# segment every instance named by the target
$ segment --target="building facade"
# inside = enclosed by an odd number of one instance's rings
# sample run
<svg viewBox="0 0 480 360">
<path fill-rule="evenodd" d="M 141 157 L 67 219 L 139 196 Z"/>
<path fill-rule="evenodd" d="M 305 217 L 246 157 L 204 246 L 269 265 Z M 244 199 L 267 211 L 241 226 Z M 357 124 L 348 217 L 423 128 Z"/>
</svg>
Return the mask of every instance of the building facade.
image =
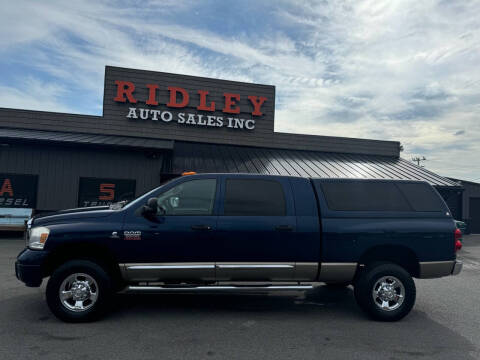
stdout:
<svg viewBox="0 0 480 360">
<path fill-rule="evenodd" d="M 458 183 L 463 187 L 464 191 L 462 192 L 461 203 L 461 212 L 458 218 L 465 222 L 467 225 L 467 233 L 480 234 L 480 183 L 457 179 L 451 178 L 450 179 Z"/>
<path fill-rule="evenodd" d="M 435 186 L 446 200 L 455 216 L 461 213 L 462 186 L 455 181 L 438 175 L 400 158 L 400 143 L 388 141 L 282 133 L 274 131 L 275 87 L 271 86 L 106 66 L 102 116 L 81 115 L 0 108 L 0 207 L 27 207 L 42 211 L 50 211 L 65 208 L 100 205 L 133 198 L 186 171 L 207 172 L 238 172 L 288 175 L 310 177 L 366 178 L 384 178 L 424 180 Z"/>
</svg>

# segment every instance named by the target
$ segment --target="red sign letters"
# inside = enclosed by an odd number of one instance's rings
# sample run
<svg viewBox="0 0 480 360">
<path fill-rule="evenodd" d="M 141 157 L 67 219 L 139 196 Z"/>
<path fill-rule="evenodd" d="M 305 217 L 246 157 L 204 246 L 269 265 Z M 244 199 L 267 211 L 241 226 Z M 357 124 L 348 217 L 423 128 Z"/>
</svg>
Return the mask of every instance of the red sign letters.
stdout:
<svg viewBox="0 0 480 360">
<path fill-rule="evenodd" d="M 198 96 L 199 104 L 196 108 L 198 110 L 212 112 L 221 108 L 213 101 L 208 101 L 209 92 L 206 90 L 198 90 L 195 94 L 191 94 L 182 87 L 168 86 L 169 100 L 165 105 L 171 108 L 183 108 L 189 105 L 191 96 Z M 129 81 L 116 80 L 115 83 L 117 87 L 116 95 L 113 100 L 117 102 L 137 104 L 137 100 L 134 95 L 135 87 L 134 83 Z M 241 110 L 239 103 L 242 95 L 235 93 L 229 93 L 225 92 L 223 95 L 224 99 L 223 107 L 221 111 L 228 114 L 239 114 Z M 257 116 L 263 116 L 262 108 L 263 104 L 267 101 L 266 97 L 251 95 L 247 97 L 253 108 L 250 115 Z M 147 105 L 159 105 L 157 98 L 157 92 L 160 88 L 158 84 L 145 84 L 148 91 L 148 98 L 144 100 Z"/>
</svg>

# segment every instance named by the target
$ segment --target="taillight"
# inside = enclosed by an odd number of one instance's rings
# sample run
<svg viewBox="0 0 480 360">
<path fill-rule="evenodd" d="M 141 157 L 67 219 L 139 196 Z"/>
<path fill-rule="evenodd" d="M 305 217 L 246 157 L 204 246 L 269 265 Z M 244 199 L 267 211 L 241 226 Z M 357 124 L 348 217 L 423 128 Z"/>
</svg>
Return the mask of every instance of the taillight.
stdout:
<svg viewBox="0 0 480 360">
<path fill-rule="evenodd" d="M 462 237 L 462 233 L 460 229 L 456 228 L 454 233 L 455 247 L 455 251 L 457 251 L 461 249 L 462 247 L 462 243 L 460 240 Z"/>
</svg>

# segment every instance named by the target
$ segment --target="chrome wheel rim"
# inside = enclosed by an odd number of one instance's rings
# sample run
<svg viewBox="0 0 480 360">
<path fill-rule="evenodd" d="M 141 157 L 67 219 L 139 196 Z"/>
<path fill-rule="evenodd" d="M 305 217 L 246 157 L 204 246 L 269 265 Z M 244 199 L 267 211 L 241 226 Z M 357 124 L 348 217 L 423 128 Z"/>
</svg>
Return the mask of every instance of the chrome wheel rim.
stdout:
<svg viewBox="0 0 480 360">
<path fill-rule="evenodd" d="M 68 276 L 62 283 L 59 291 L 59 295 L 62 305 L 70 311 L 79 312 L 87 311 L 94 306 L 98 298 L 98 291 L 99 293 L 97 282 L 90 275 L 83 273 L 75 273 Z"/>
<path fill-rule="evenodd" d="M 403 304 L 405 297 L 405 288 L 402 282 L 397 278 L 393 276 L 384 276 L 377 280 L 374 286 L 372 291 L 372 295 L 375 305 L 380 309 L 384 311 L 392 311 L 397 309 Z"/>
</svg>

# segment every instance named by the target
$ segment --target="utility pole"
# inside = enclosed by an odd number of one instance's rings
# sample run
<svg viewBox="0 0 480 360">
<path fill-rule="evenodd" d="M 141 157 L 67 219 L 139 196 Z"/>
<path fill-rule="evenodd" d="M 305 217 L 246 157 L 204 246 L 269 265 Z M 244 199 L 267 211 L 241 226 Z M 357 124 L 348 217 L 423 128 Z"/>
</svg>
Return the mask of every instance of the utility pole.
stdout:
<svg viewBox="0 0 480 360">
<path fill-rule="evenodd" d="M 412 161 L 417 163 L 417 165 L 423 167 L 423 165 L 420 165 L 421 160 L 422 161 L 426 161 L 427 160 L 425 156 L 420 157 L 422 158 L 418 157 L 414 157 L 413 156 Z"/>
</svg>

